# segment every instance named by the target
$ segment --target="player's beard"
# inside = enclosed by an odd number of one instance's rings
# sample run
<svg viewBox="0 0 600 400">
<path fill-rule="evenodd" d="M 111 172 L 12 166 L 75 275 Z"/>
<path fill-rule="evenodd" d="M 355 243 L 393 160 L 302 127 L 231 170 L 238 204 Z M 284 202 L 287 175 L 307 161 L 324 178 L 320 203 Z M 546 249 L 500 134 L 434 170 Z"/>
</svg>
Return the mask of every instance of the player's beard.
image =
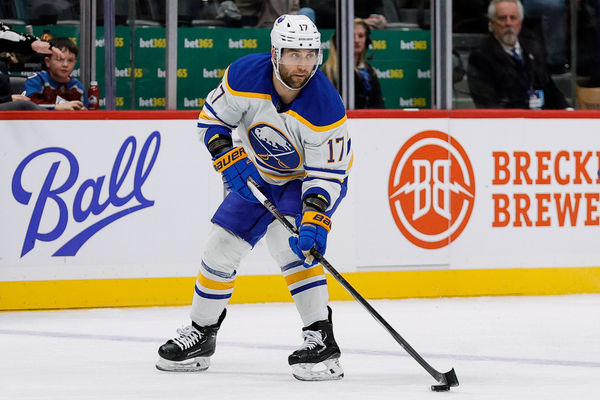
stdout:
<svg viewBox="0 0 600 400">
<path fill-rule="evenodd" d="M 282 80 L 285 84 L 291 88 L 296 89 L 302 88 L 310 78 L 310 72 L 308 72 L 304 78 L 300 80 L 293 75 L 294 70 L 288 68 L 284 65 L 280 65 L 280 76 Z"/>
</svg>

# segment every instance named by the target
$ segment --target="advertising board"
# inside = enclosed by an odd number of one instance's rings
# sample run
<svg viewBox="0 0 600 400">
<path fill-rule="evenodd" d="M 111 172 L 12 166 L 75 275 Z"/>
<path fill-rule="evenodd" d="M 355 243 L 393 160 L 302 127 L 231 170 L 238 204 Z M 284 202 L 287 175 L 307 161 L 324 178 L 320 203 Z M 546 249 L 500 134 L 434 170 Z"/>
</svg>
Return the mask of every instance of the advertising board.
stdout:
<svg viewBox="0 0 600 400">
<path fill-rule="evenodd" d="M 350 176 L 348 194 L 334 216 L 326 256 L 338 271 L 355 277 L 372 297 L 396 297 L 453 295 L 586 293 L 600 291 L 600 255 L 596 247 L 600 217 L 600 146 L 596 143 L 600 122 L 595 113 L 575 112 L 536 114 L 443 113 L 424 111 L 349 115 L 348 123 L 355 159 Z M 195 112 L 137 112 L 129 119 L 118 113 L 101 112 L 93 113 L 33 113 L 27 121 L 14 112 L 0 122 L 0 221 L 0 300 L 0 308 L 11 308 L 30 282 L 96 282 L 104 280 L 146 280 L 160 284 L 161 295 L 142 304 L 171 304 L 168 278 L 192 284 L 200 265 L 203 245 L 211 226 L 210 218 L 225 194 L 219 175 L 212 170 L 209 154 L 195 136 Z M 253 282 L 245 287 L 253 301 L 290 301 L 281 294 L 266 295 L 276 276 L 284 293 L 285 285 L 261 241 L 239 267 L 240 278 Z M 334 290 L 331 298 L 345 298 Z"/>
</svg>

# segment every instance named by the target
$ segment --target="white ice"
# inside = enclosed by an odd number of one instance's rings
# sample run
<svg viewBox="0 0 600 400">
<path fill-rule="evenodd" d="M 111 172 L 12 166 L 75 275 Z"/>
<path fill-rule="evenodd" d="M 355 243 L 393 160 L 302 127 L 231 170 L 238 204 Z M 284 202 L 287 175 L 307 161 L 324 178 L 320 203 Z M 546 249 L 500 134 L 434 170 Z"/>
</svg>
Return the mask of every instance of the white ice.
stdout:
<svg viewBox="0 0 600 400">
<path fill-rule="evenodd" d="M 436 381 L 401 348 L 385 330 L 356 302 L 332 302 L 335 334 L 342 351 L 341 362 L 346 374 L 342 381 L 302 382 L 292 378 L 287 362 L 287 355 L 301 343 L 299 319 L 293 303 L 231 305 L 218 337 L 217 350 L 209 370 L 202 373 L 168 373 L 155 370 L 156 349 L 188 320 L 189 307 L 76 310 L 0 313 L 0 399 L 185 399 L 297 399 L 306 400 L 329 399 L 356 400 L 371 399 L 525 399 L 529 400 L 600 399 L 600 295 L 573 295 L 568 296 L 419 299 L 370 301 L 377 311 L 436 369 L 444 373 L 454 367 L 461 385 L 449 392 L 435 393 L 428 388 Z"/>
</svg>

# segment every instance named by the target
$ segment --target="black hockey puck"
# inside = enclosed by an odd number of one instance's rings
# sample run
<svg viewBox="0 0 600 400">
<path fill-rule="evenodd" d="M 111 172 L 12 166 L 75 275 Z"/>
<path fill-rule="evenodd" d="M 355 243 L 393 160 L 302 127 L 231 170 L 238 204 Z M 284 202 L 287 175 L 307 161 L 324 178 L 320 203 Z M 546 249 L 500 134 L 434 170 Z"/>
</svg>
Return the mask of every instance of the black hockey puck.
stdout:
<svg viewBox="0 0 600 400">
<path fill-rule="evenodd" d="M 450 390 L 450 386 L 445 384 L 440 384 L 442 385 L 433 385 L 431 386 L 431 390 L 437 392 L 445 391 L 449 391 Z"/>
</svg>

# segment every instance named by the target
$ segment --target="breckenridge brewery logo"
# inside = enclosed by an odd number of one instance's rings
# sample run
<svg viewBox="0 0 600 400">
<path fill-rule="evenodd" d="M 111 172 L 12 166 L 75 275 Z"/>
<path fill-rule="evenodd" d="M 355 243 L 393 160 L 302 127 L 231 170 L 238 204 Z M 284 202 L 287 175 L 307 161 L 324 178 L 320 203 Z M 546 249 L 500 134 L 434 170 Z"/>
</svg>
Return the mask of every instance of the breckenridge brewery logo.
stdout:
<svg viewBox="0 0 600 400">
<path fill-rule="evenodd" d="M 460 144 L 446 133 L 432 130 L 418 133 L 408 140 L 399 151 L 393 162 L 389 178 L 388 191 L 390 208 L 396 224 L 402 233 L 412 244 L 427 249 L 437 249 L 448 245 L 459 236 L 467 224 L 474 205 L 475 195 L 475 184 L 473 171 L 469 158 Z"/>
</svg>

